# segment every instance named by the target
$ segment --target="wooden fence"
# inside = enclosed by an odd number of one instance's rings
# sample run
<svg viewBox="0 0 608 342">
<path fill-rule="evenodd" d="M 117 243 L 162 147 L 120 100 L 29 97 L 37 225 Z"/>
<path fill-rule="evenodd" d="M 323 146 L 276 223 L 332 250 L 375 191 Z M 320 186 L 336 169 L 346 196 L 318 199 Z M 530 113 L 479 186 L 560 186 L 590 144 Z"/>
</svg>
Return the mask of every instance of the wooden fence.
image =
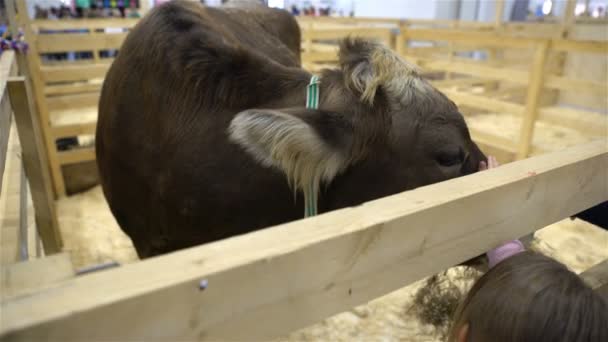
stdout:
<svg viewBox="0 0 608 342">
<path fill-rule="evenodd" d="M 215 340 L 237 339 L 258 340 L 277 337 L 368 301 L 481 254 L 503 241 L 520 237 L 602 202 L 608 200 L 608 147 L 603 139 L 561 151 L 507 164 L 501 167 L 376 200 L 357 207 L 340 210 L 123 266 L 116 269 L 75 277 L 68 275 L 44 284 L 30 277 L 29 288 L 22 283 L 17 295 L 6 297 L 1 304 L 0 338 L 12 341 L 29 341 L 38 339 L 77 340 Z"/>
<path fill-rule="evenodd" d="M 97 107 L 101 84 L 117 50 L 131 28 L 138 19 L 43 20 L 32 20 L 26 15 L 27 9 L 24 1 L 8 1 L 7 6 L 10 15 L 15 6 L 20 15 L 16 16 L 12 12 L 12 20 L 17 21 L 23 30 L 29 46 L 27 62 L 28 75 L 31 80 L 45 144 L 48 155 L 54 190 L 57 196 L 63 196 L 66 192 L 62 168 L 67 165 L 95 160 L 94 148 L 90 147 L 59 150 L 57 144 L 58 140 L 83 135 L 93 135 L 96 127 Z M 88 111 L 89 115 L 82 114 Z"/>
</svg>

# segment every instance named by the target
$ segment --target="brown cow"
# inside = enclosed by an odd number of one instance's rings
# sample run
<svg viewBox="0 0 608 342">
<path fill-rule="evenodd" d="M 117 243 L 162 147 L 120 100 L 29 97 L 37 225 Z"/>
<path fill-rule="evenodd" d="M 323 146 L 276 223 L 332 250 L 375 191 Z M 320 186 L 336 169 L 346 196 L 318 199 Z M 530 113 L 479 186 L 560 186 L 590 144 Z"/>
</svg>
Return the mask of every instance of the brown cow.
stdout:
<svg viewBox="0 0 608 342">
<path fill-rule="evenodd" d="M 319 213 L 350 206 L 391 194 L 475 172 L 484 156 L 472 141 L 462 116 L 454 104 L 419 76 L 415 69 L 381 44 L 359 39 L 345 39 L 340 45 L 339 68 L 320 72 L 320 109 L 305 109 L 306 89 L 312 75 L 299 66 L 299 27 L 287 12 L 270 9 L 228 9 L 206 8 L 190 2 L 174 1 L 155 8 L 131 31 L 106 77 L 101 96 L 96 137 L 96 149 L 103 191 L 120 226 L 132 239 L 140 257 L 147 257 L 252 231 L 304 217 L 304 194 L 318 197 Z"/>
</svg>

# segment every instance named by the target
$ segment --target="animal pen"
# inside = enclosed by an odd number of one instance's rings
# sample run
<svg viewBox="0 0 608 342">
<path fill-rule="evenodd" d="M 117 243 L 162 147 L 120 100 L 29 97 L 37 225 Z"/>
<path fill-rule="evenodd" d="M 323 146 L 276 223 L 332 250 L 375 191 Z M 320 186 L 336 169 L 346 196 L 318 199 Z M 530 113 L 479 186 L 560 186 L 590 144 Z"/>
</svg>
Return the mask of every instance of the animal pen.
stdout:
<svg viewBox="0 0 608 342">
<path fill-rule="evenodd" d="M 103 77 L 134 19 L 33 20 L 21 15 L 18 21 L 31 47 L 26 55 L 3 52 L 0 71 L 0 189 L 3 214 L 11 217 L 15 239 L 2 239 L 2 251 L 14 257 L 1 268 L 0 338 L 4 340 L 61 339 L 205 339 L 274 339 L 483 254 L 503 241 L 521 237 L 608 200 L 608 154 L 605 75 L 590 74 L 587 80 L 570 66 L 592 60 L 604 60 L 608 52 L 608 42 L 569 38 L 575 27 L 572 17 L 557 23 L 520 24 L 352 18 L 344 19 L 302 18 L 302 64 L 311 71 L 336 64 L 336 40 L 351 35 L 381 39 L 409 61 L 418 65 L 439 89 L 459 105 L 468 122 L 472 136 L 484 152 L 498 156 L 504 166 L 294 222 L 98 272 L 74 268 L 68 254 L 62 251 L 62 235 L 55 208 L 79 174 L 94 166 L 94 149 L 84 142 L 63 149 L 62 139 L 94 135 L 97 102 Z M 583 273 L 583 277 L 598 291 L 608 292 L 608 259 Z M 534 139 L 548 125 L 581 137 L 561 146 Z M 498 115 L 508 118 L 502 129 L 490 132 L 474 124 L 479 117 Z M 71 61 L 48 58 L 51 54 L 80 52 L 84 58 Z M 7 2 L 21 13 L 27 13 L 23 1 Z M 37 230 L 22 222 L 33 215 Z M 28 207 L 28 185 L 34 212 L 21 210 Z M 28 182 L 21 175 L 19 150 Z M 13 113 L 16 131 L 9 135 Z M 571 94 L 583 94 L 582 101 Z M 43 248 L 35 248 L 39 238 Z"/>
</svg>

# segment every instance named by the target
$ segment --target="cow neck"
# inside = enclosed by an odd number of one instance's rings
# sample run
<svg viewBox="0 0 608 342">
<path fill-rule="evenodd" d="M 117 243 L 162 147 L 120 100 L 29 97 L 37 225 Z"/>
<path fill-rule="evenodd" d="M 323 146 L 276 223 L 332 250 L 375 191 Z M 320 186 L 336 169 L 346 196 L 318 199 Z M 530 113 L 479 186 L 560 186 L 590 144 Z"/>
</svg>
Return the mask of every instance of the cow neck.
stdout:
<svg viewBox="0 0 608 342">
<path fill-rule="evenodd" d="M 306 98 L 306 109 L 318 109 L 319 105 L 319 76 L 313 75 L 310 80 L 309 84 L 307 85 Z M 308 189 L 303 189 L 304 194 L 305 206 L 305 217 L 309 217 L 317 215 L 317 208 L 318 204 L 316 187 L 315 184 L 310 184 Z"/>
</svg>

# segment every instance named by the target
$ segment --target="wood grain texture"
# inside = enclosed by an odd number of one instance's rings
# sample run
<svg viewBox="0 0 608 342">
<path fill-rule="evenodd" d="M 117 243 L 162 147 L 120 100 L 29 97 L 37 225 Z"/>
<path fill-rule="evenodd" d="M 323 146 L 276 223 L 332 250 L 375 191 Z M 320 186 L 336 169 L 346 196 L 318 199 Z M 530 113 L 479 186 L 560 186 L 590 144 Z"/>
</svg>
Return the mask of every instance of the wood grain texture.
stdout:
<svg viewBox="0 0 608 342">
<path fill-rule="evenodd" d="M 375 298 L 489 250 L 503 241 L 524 236 L 536 230 L 608 199 L 608 181 L 604 172 L 608 167 L 608 147 L 603 140 L 562 151 L 508 164 L 498 168 L 388 197 L 351 208 L 344 209 L 252 233 L 150 259 L 116 269 L 76 278 L 34 295 L 16 298 L 2 303 L 3 319 L 0 323 L 0 336 L 9 341 L 26 341 L 39 338 L 65 340 L 224 340 L 237 339 L 256 340 L 273 338 Z M 198 289 L 202 279 L 209 283 L 205 290 Z"/>
</svg>

